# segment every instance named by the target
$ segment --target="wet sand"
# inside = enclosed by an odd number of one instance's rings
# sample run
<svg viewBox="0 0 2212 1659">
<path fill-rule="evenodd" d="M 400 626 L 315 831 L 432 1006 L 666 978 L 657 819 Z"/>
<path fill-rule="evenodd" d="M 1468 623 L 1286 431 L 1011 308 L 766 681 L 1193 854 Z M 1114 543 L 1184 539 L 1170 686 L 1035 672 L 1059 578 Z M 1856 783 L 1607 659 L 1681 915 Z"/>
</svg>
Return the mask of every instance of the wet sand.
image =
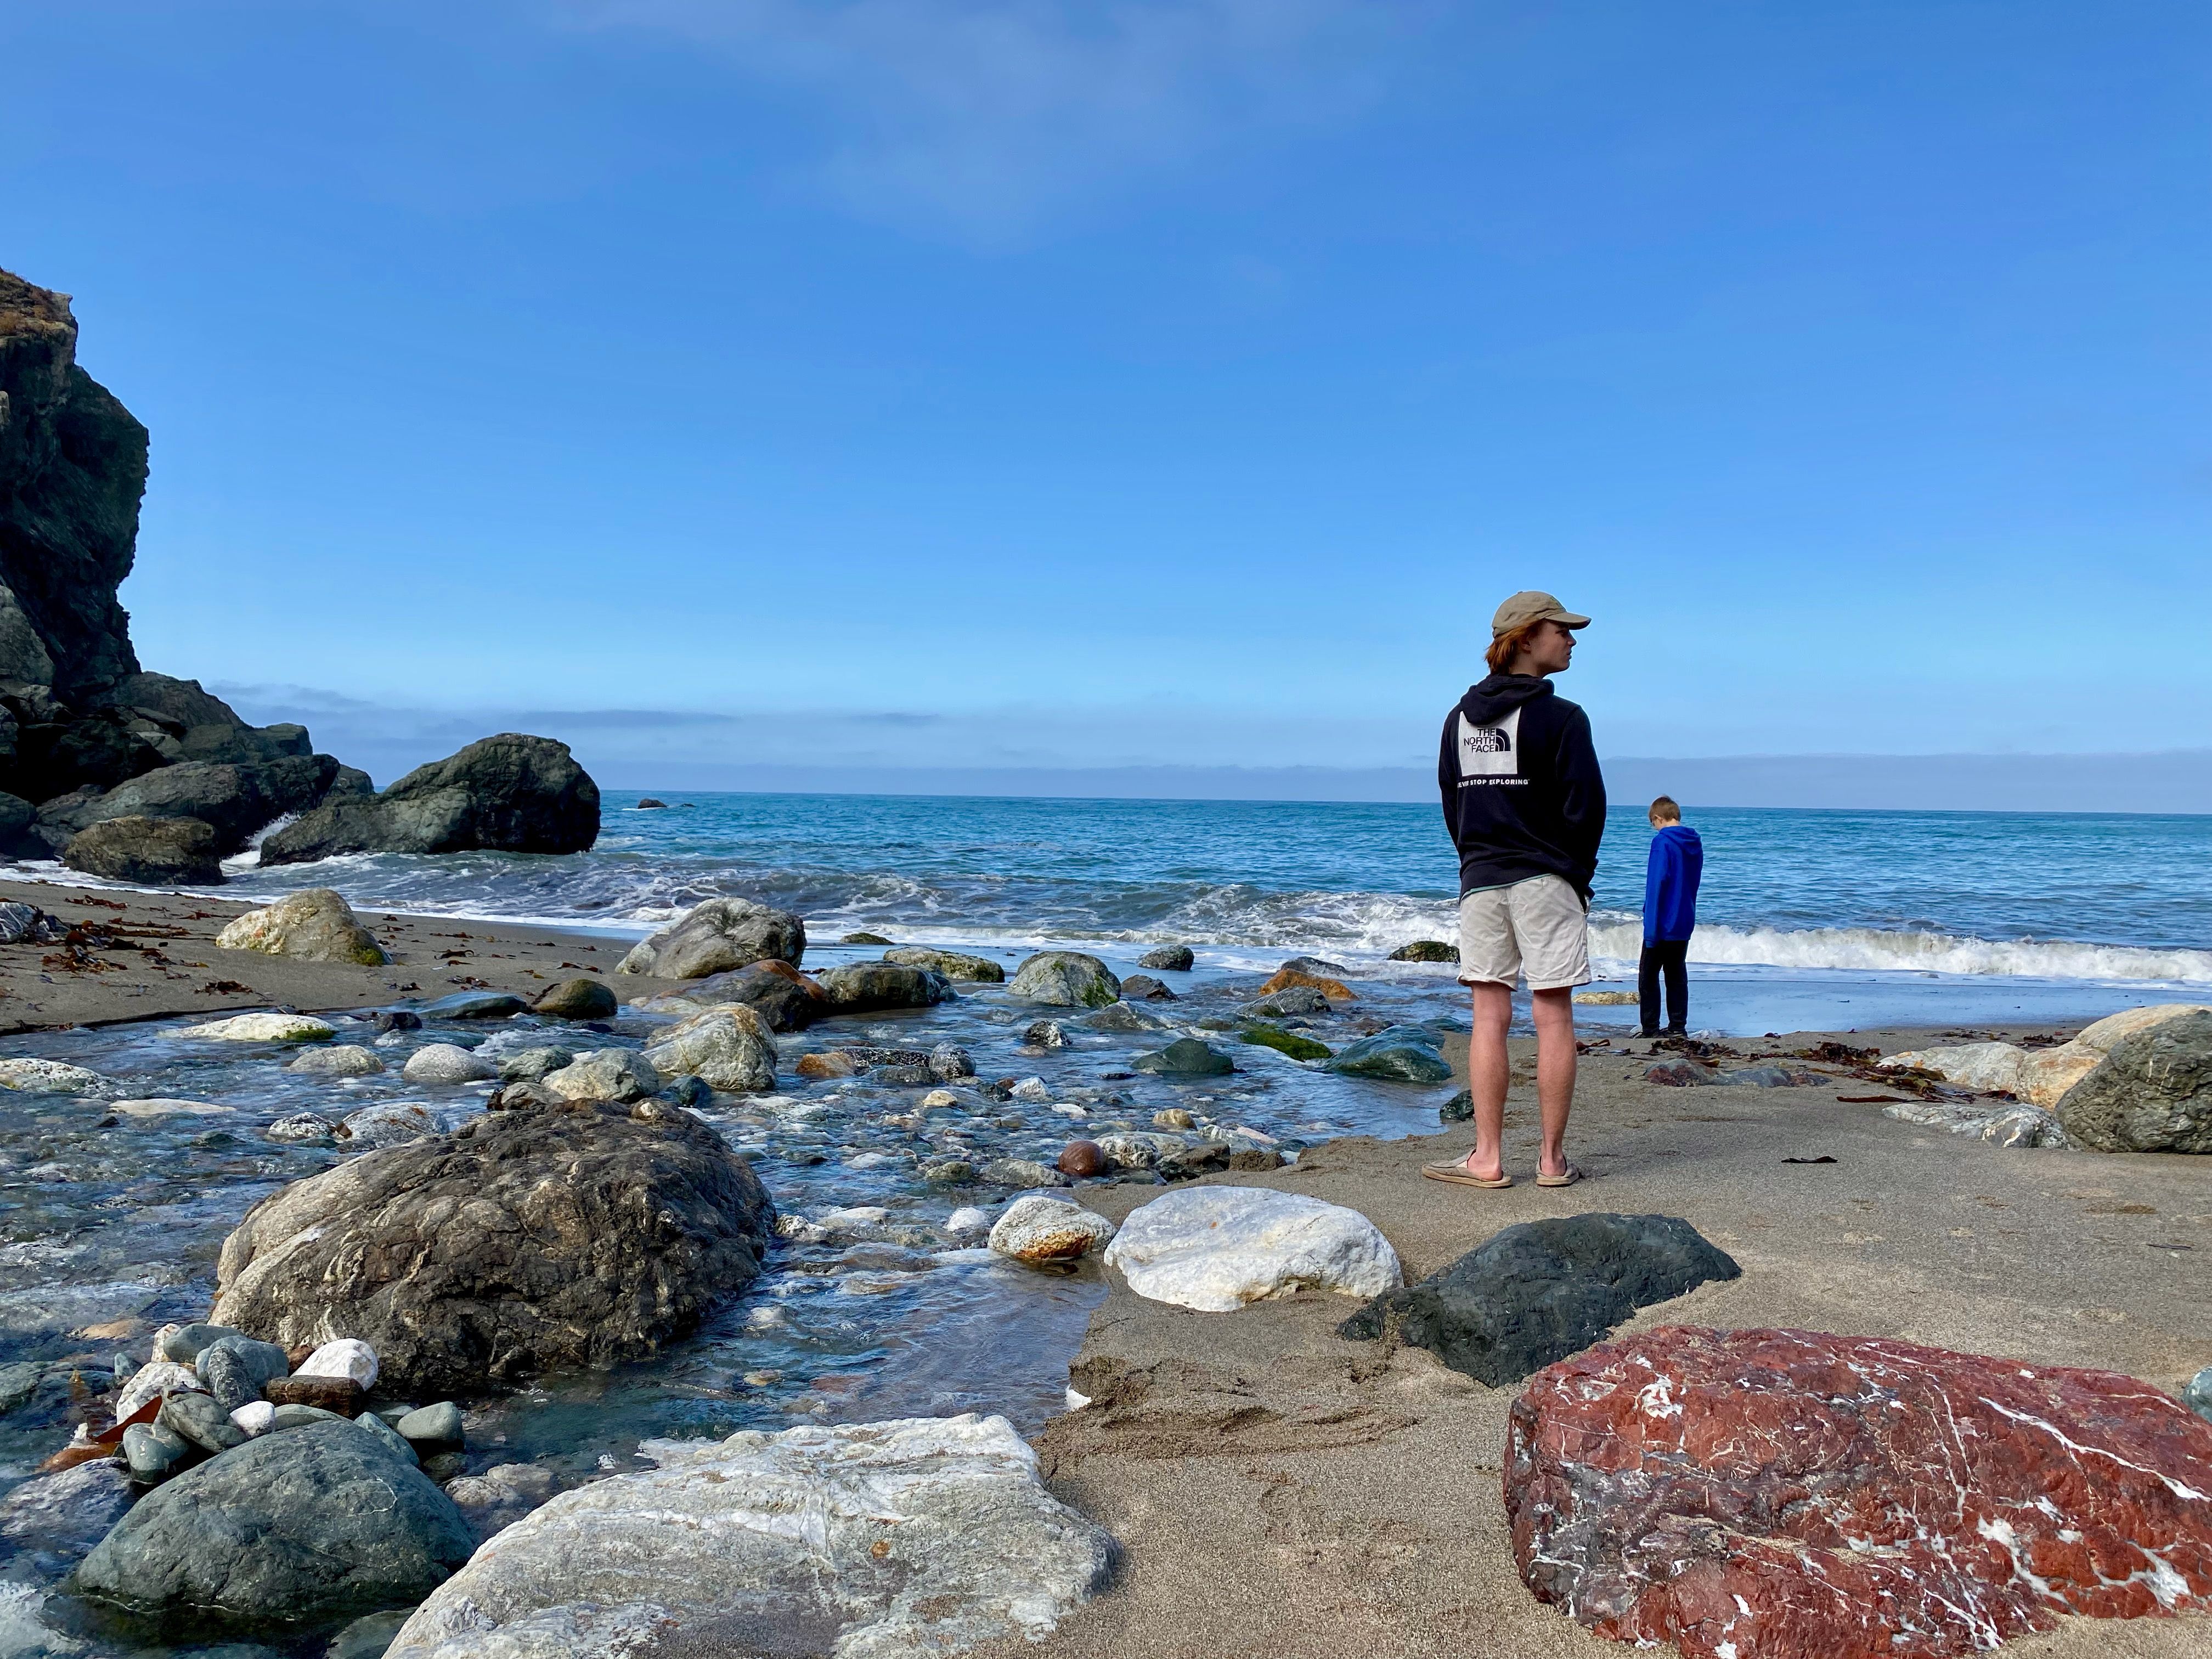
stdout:
<svg viewBox="0 0 2212 1659">
<path fill-rule="evenodd" d="M 669 988 L 673 982 L 635 975 L 610 978 L 629 941 L 548 929 L 361 910 L 359 917 L 396 959 L 383 968 L 305 962 L 216 946 L 215 936 L 232 918 L 258 906 L 197 892 L 144 893 L 58 883 L 3 881 L 0 898 L 33 904 L 68 924 L 98 929 L 109 942 L 0 945 L 0 1035 L 187 1014 L 208 1015 L 282 1005 L 304 1012 L 380 1006 L 406 999 L 428 1000 L 466 990 L 489 988 L 531 998 L 554 982 L 581 975 L 608 981 L 625 1000 Z"/>
<path fill-rule="evenodd" d="M 1630 1057 L 1583 1060 L 1570 1150 L 1592 1178 L 1569 1189 L 1535 1187 L 1533 1091 L 1517 1081 L 1509 1106 L 1508 1165 L 1519 1184 L 1494 1193 L 1422 1181 L 1418 1166 L 1471 1144 L 1464 1125 L 1407 1140 L 1336 1139 L 1280 1172 L 1212 1179 L 1304 1193 L 1361 1211 L 1382 1228 L 1412 1279 L 1435 1272 L 1512 1222 L 1601 1210 L 1682 1215 L 1738 1260 L 1744 1276 L 1642 1312 L 1623 1332 L 1674 1323 L 1805 1328 L 2124 1371 L 2175 1392 L 2212 1357 L 2212 1306 L 2203 1278 L 2212 1256 L 2212 1159 L 2002 1149 L 1885 1119 L 1878 1104 L 1839 1105 L 1835 1096 L 1880 1092 L 1857 1079 L 1817 1089 L 1663 1088 L 1644 1082 L 1645 1044 Z M 1348 1659 L 1401 1655 L 1474 1659 L 1626 1654 L 1533 1599 L 1514 1571 L 1499 1486 L 1509 1389 L 1488 1389 L 1413 1349 L 1348 1341 L 1333 1333 L 1357 1301 L 1314 1291 L 1221 1316 L 1144 1301 L 1115 1278 L 1071 1373 L 1092 1405 L 1054 1420 L 1037 1443 L 1054 1492 L 1113 1531 L 1126 1555 L 1111 1589 L 1041 1644 L 1009 1641 L 979 1651 L 989 1659 Z M 2212 1618 L 2067 1622 L 2056 1632 L 2007 1644 L 2006 1652 L 2081 1659 L 2212 1654 Z M 1082 1195 L 1117 1220 L 1155 1191 L 1115 1186 Z M 1853 1035 L 1893 1053 L 1926 1042 L 1928 1032 Z M 1738 1045 L 1748 1054 L 1803 1045 L 1795 1038 Z M 1517 1076 L 1533 1045 L 1516 1042 Z M 1784 1164 L 1826 1154 L 1834 1164 Z"/>
</svg>

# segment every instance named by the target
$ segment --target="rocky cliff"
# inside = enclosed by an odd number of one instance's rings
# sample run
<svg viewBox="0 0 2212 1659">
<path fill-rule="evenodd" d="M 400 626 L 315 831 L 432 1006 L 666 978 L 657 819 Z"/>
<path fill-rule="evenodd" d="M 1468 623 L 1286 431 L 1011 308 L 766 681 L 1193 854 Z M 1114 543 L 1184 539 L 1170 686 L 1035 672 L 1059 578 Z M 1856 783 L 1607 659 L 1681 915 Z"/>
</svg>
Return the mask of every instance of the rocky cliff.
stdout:
<svg viewBox="0 0 2212 1659">
<path fill-rule="evenodd" d="M 115 872 L 69 854 L 70 842 L 99 829 L 137 880 L 166 879 L 160 860 L 138 842 L 161 839 L 147 824 L 189 817 L 210 827 L 203 857 L 166 875 L 179 880 L 221 879 L 210 859 L 234 853 L 276 817 L 350 803 L 346 845 L 295 848 L 293 859 L 320 858 L 335 850 L 445 851 L 481 847 L 526 852 L 581 850 L 592 845 L 598 829 L 598 790 L 561 744 L 513 734 L 486 740 L 374 797 L 367 775 L 314 751 L 307 729 L 293 724 L 252 727 L 197 683 L 140 670 L 117 590 L 131 571 L 149 452 L 147 428 L 75 362 L 77 330 L 67 298 L 0 270 L 0 856 L 63 857 L 94 874 Z M 428 807 L 406 793 L 430 772 L 436 798 Z"/>
</svg>

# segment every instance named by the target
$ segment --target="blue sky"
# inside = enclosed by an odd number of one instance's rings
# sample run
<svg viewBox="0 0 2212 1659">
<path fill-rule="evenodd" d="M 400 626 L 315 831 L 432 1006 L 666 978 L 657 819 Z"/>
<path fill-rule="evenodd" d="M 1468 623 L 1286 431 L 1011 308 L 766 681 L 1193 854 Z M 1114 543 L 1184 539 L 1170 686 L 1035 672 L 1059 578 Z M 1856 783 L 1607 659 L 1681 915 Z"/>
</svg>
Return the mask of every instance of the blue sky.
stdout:
<svg viewBox="0 0 2212 1659">
<path fill-rule="evenodd" d="M 154 473 L 129 603 L 148 665 L 210 681 L 262 718 L 321 708 L 319 736 L 532 723 L 637 781 L 714 768 L 1420 767 L 1504 592 L 1540 585 L 1599 618 L 1563 691 L 1585 703 L 1611 756 L 2103 752 L 2203 748 L 2212 728 L 2212 416 L 2207 318 L 2212 12 L 2188 4 L 1356 5 L 1329 0 L 607 0 L 74 5 L 0 11 L 0 56 L 20 66 L 0 106 L 0 264 L 76 296 L 85 362 L 153 428 Z"/>
</svg>

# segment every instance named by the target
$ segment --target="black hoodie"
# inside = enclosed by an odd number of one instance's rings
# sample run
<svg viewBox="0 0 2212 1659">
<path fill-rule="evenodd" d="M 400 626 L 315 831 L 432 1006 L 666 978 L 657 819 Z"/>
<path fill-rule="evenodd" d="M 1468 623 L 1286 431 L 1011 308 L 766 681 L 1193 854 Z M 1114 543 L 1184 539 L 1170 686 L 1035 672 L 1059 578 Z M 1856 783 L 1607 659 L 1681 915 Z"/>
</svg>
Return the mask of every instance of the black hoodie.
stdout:
<svg viewBox="0 0 2212 1659">
<path fill-rule="evenodd" d="M 1586 716 L 1581 707 L 1556 696 L 1549 681 L 1534 676 L 1493 674 L 1470 690 L 1446 719 L 1442 735 L 1438 775 L 1444 820 L 1461 857 L 1461 894 L 1550 873 L 1565 878 L 1589 902 L 1604 822 L 1607 798 Z"/>
</svg>

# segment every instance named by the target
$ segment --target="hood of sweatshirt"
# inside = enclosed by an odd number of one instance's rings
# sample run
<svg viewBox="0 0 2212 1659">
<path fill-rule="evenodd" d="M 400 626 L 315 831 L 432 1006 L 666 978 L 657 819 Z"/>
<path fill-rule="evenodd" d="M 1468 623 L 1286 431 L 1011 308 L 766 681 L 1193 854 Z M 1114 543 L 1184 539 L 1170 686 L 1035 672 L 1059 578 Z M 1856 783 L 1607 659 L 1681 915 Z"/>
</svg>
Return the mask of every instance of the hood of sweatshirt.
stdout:
<svg viewBox="0 0 2212 1659">
<path fill-rule="evenodd" d="M 1459 704 L 1460 712 L 1474 725 L 1487 726 L 1498 724 L 1513 710 L 1533 700 L 1553 695 L 1553 688 L 1548 679 L 1532 676 L 1495 673 L 1468 690 Z"/>
</svg>

